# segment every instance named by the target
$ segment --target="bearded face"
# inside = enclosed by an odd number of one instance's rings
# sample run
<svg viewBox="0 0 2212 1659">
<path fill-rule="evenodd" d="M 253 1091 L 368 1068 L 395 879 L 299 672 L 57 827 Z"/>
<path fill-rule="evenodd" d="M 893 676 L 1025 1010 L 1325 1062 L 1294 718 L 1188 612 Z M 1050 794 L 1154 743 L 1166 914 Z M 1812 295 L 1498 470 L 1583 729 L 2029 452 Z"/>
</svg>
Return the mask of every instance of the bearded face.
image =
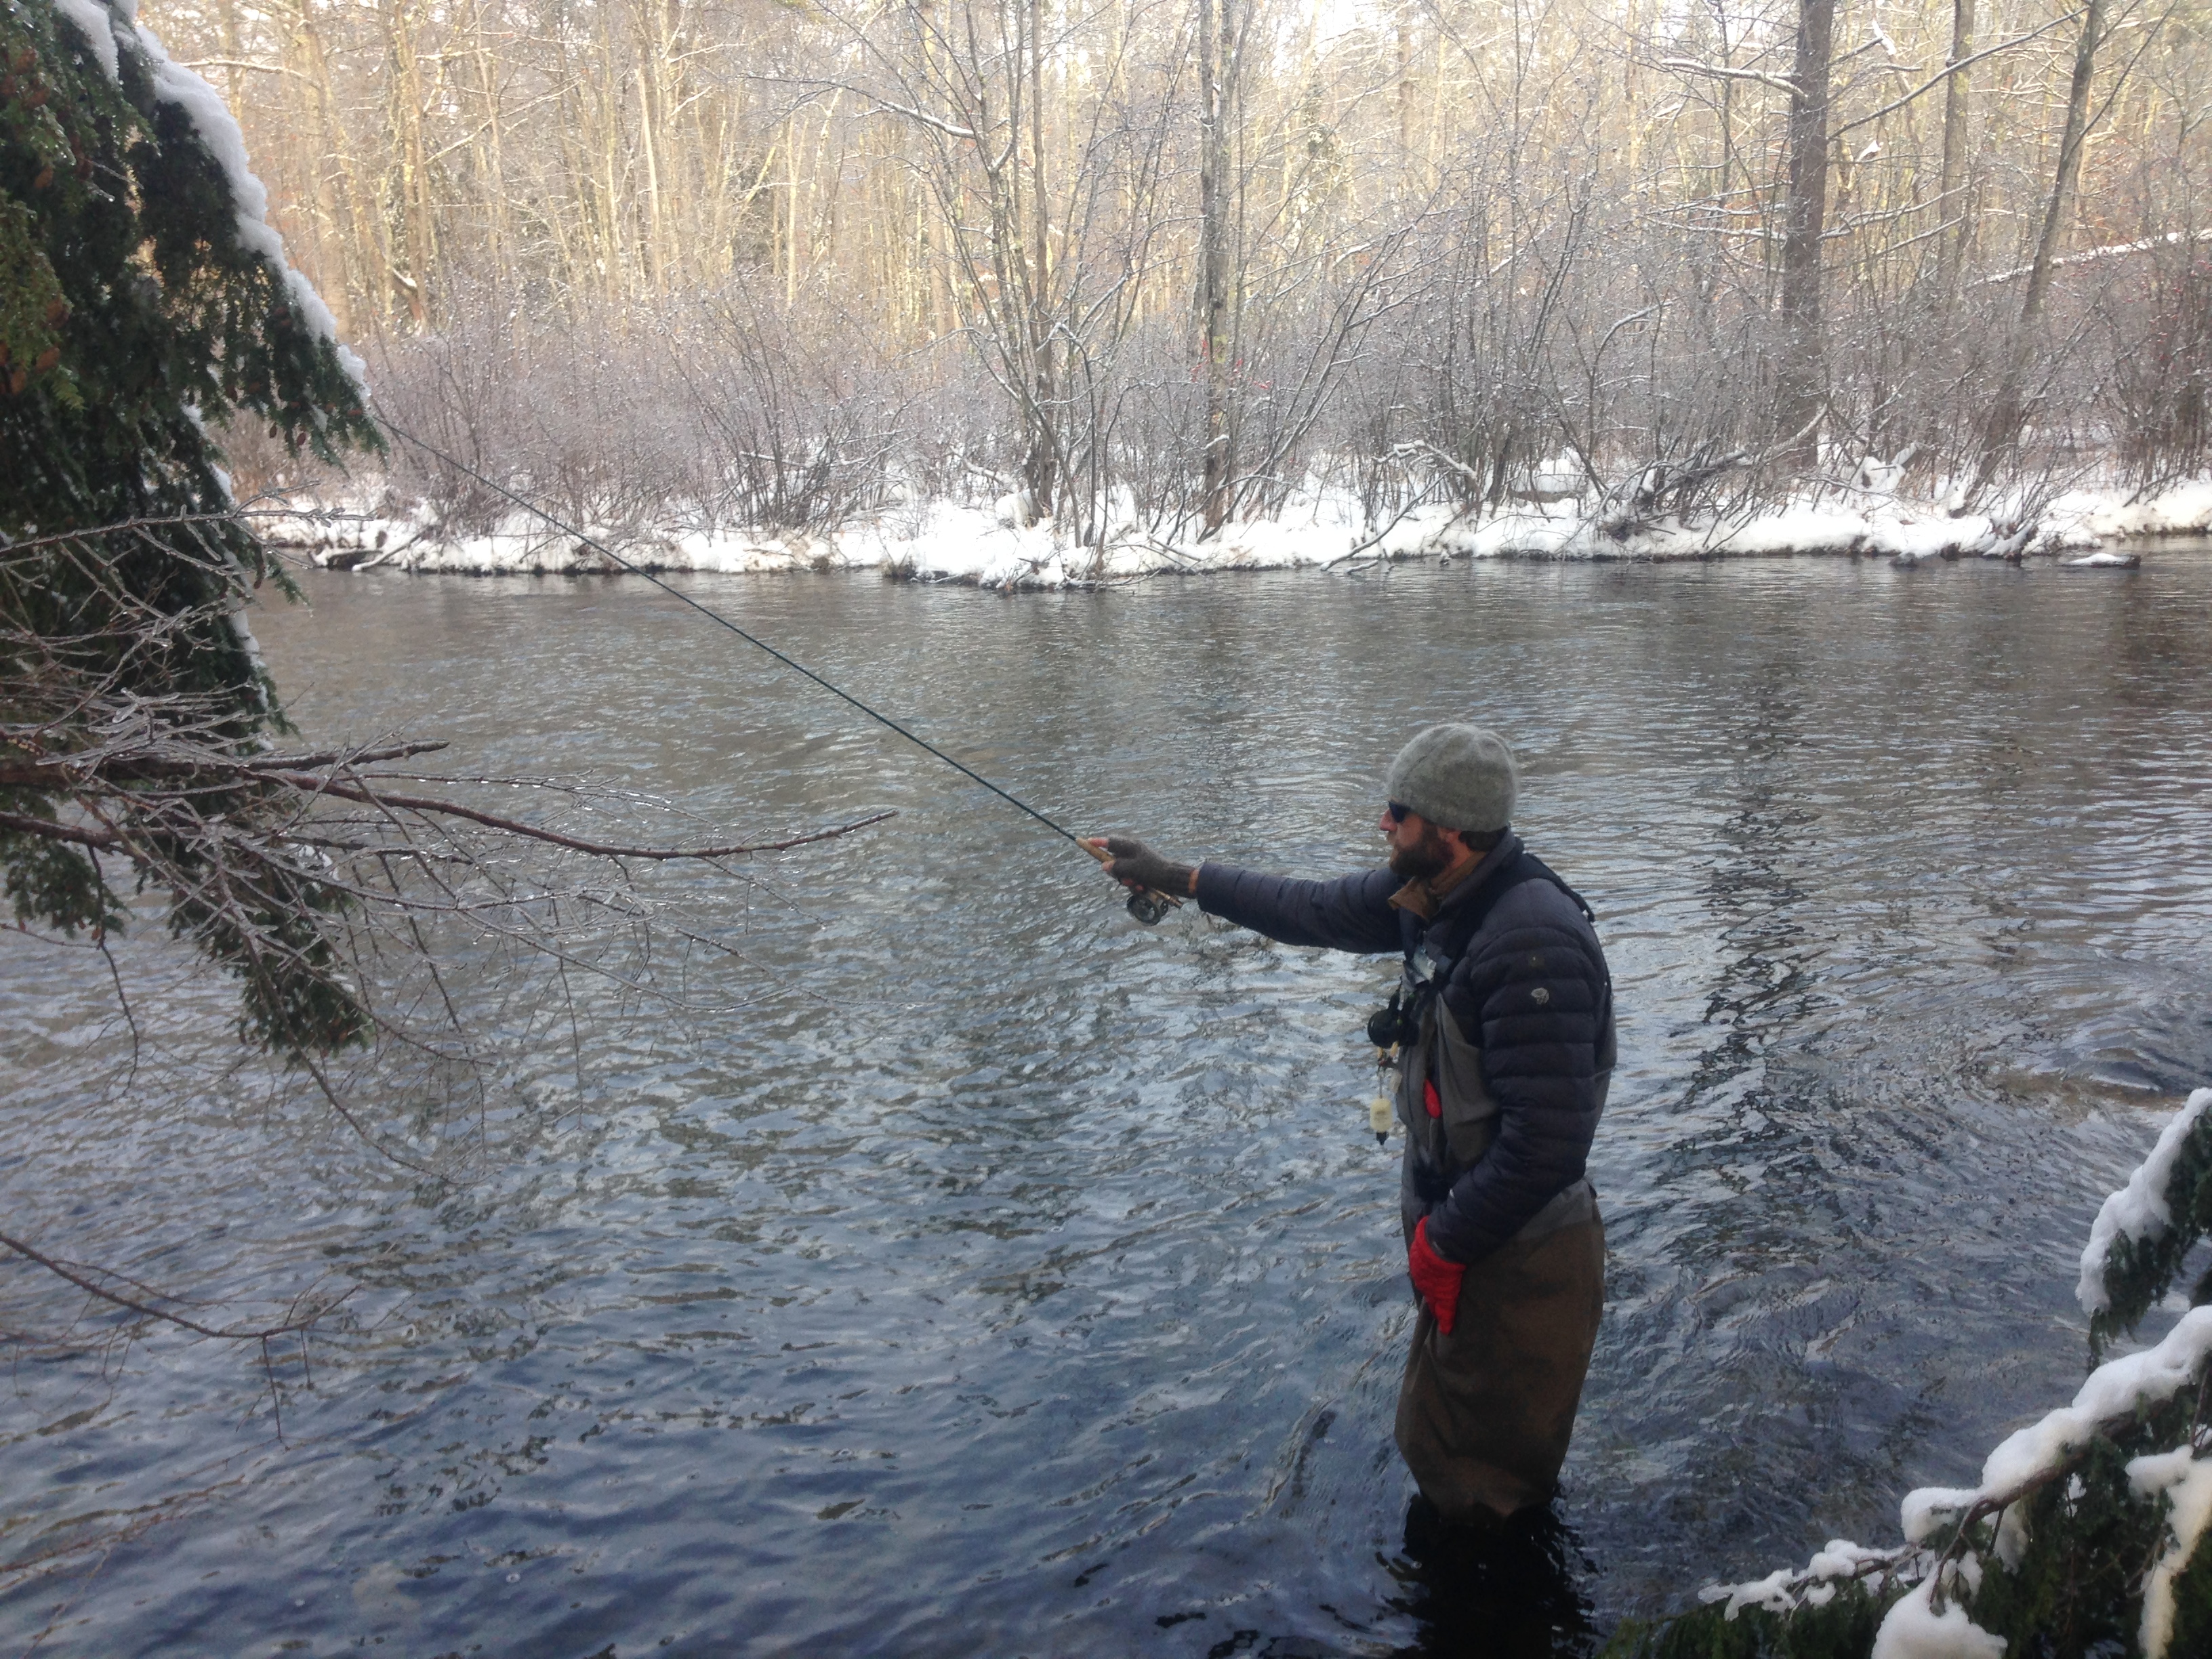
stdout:
<svg viewBox="0 0 2212 1659">
<path fill-rule="evenodd" d="M 1393 847 L 1388 866 L 1406 881 L 1433 878 L 1449 868 L 1458 855 L 1458 849 L 1447 841 L 1435 824 L 1422 821 L 1417 838 L 1402 838 Z"/>
</svg>

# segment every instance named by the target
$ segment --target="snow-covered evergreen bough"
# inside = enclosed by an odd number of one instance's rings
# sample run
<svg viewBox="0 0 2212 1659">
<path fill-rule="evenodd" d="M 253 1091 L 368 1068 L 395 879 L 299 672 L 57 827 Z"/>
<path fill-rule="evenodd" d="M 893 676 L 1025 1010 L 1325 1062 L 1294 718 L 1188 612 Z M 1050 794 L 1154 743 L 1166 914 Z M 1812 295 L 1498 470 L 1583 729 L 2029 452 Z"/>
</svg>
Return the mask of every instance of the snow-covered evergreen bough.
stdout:
<svg viewBox="0 0 2212 1659">
<path fill-rule="evenodd" d="M 1607 1652 L 1658 1659 L 2011 1659 L 2140 1652 L 2148 1659 L 2179 1659 L 2212 1653 L 2212 1548 L 2200 1548 L 2212 1513 L 2212 1272 L 2190 1291 L 2191 1307 L 2157 1346 L 2098 1364 L 2070 1404 L 2010 1436 L 1989 1455 L 1976 1488 L 1913 1491 L 1902 1503 L 1903 1544 L 1879 1550 L 1835 1540 L 1802 1569 L 1782 1569 L 1758 1581 L 1707 1589 L 1701 1609 L 1663 1626 L 1625 1628 Z M 2100 1208 L 2082 1258 L 2078 1297 L 2090 1320 L 2091 1360 L 2165 1297 L 2193 1246 L 2212 1231 L 2212 1089 L 2198 1089 L 2166 1126 L 2151 1155 Z"/>
<path fill-rule="evenodd" d="M 17 924 L 35 933 L 106 939 L 130 918 L 131 892 L 164 901 L 169 929 L 236 975 L 240 1036 L 307 1075 L 346 1123 L 381 1153 L 413 1170 L 428 1167 L 399 1145 L 430 1133 L 389 1070 L 367 1092 L 397 1128 L 386 1137 L 355 1112 L 364 1102 L 320 1063 L 344 1050 L 363 1080 L 382 1061 L 410 1066 L 428 1106 L 447 1111 L 496 1072 L 469 1008 L 571 1006 L 566 988 L 577 967 L 696 1017 L 726 1008 L 641 976 L 663 917 L 690 947 L 743 961 L 683 926 L 686 895 L 633 880 L 634 871 L 688 860 L 743 881 L 726 861 L 835 838 L 877 818 L 763 842 L 676 846 L 612 842 L 609 828 L 665 815 L 665 803 L 573 778 L 557 785 L 388 769 L 446 744 L 432 739 L 279 750 L 273 735 L 289 729 L 245 618 L 254 586 L 290 587 L 231 495 L 214 433 L 253 421 L 297 453 L 380 447 L 357 361 L 335 339 L 330 312 L 286 258 L 233 117 L 208 82 L 170 59 L 125 0 L 0 0 L 0 874 Z M 499 976 L 515 969 L 550 976 L 530 995 Z M 501 1040 L 532 1040 L 509 1018 Z M 0 1249 L 39 1255 L 0 1232 Z M 441 977 L 438 957 L 468 973 Z"/>
<path fill-rule="evenodd" d="M 0 863 L 17 921 L 67 933 L 114 931 L 125 914 L 100 857 L 119 855 L 144 885 L 167 892 L 171 925 L 240 975 L 247 1034 L 284 1051 L 327 1050 L 357 1039 L 362 1019 L 319 918 L 344 901 L 296 859 L 248 854 L 252 832 L 289 812 L 283 787 L 254 777 L 246 763 L 284 724 L 242 615 L 248 590 L 276 573 L 233 503 L 210 426 L 243 416 L 261 421 L 291 449 L 333 460 L 342 447 L 379 447 L 356 360 L 335 341 L 329 311 L 285 258 L 235 123 L 215 91 L 136 22 L 136 0 L 0 0 Z M 196 784 L 190 813 L 165 819 L 160 781 L 191 772 Z"/>
</svg>

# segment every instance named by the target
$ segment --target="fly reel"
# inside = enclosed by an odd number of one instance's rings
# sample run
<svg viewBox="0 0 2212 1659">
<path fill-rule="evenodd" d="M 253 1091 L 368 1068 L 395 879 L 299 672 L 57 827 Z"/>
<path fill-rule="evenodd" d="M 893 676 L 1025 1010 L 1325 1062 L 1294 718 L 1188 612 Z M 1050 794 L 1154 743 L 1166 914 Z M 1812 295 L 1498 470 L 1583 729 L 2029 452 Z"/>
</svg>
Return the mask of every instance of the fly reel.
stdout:
<svg viewBox="0 0 2212 1659">
<path fill-rule="evenodd" d="M 1184 902 L 1181 896 L 1147 888 L 1132 891 L 1126 902 L 1127 912 L 1140 924 L 1149 927 L 1158 925 Z M 1081 847 L 1103 865 L 1111 865 L 1115 856 L 1099 838 L 1074 838 Z"/>
</svg>

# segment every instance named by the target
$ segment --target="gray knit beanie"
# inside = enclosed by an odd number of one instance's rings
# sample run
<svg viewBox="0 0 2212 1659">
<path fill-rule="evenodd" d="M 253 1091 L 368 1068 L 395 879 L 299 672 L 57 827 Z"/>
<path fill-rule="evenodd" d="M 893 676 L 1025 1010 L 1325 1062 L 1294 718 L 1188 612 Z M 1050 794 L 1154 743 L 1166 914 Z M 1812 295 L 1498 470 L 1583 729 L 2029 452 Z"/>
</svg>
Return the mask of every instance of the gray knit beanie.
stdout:
<svg viewBox="0 0 2212 1659">
<path fill-rule="evenodd" d="M 1516 775 L 1512 753 L 1504 740 L 1487 730 L 1465 724 L 1431 726 L 1406 744 L 1390 764 L 1387 782 L 1388 800 L 1407 806 L 1438 827 L 1461 831 L 1487 832 L 1503 829 L 1510 823 L 1516 799 Z"/>
</svg>

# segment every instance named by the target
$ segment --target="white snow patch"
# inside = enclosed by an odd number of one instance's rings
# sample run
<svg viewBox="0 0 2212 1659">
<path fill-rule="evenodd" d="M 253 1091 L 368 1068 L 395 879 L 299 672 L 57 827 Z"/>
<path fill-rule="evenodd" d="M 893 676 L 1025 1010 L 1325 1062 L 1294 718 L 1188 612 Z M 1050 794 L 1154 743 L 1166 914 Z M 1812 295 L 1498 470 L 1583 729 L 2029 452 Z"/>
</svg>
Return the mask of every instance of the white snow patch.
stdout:
<svg viewBox="0 0 2212 1659">
<path fill-rule="evenodd" d="M 1216 537 L 1198 540 L 1195 526 L 1176 537 L 1147 534 L 1135 522 L 1133 504 L 1118 502 L 1103 546 L 1078 545 L 1048 519 L 1024 526 L 1010 499 L 985 508 L 943 501 L 898 506 L 830 533 L 702 526 L 675 503 L 654 523 L 610 523 L 586 514 L 570 519 L 580 538 L 517 508 L 483 533 L 442 534 L 427 509 L 394 510 L 371 488 L 364 496 L 304 505 L 310 517 L 271 525 L 272 538 L 307 546 L 319 562 L 337 566 L 478 574 L 583 573 L 616 568 L 592 541 L 643 568 L 741 574 L 815 569 L 875 569 L 921 580 L 957 582 L 1004 588 L 1045 588 L 1097 584 L 1164 573 L 1297 568 L 1413 556 L 1452 515 L 1446 507 L 1417 508 L 1377 534 L 1359 526 L 1356 502 L 1337 495 L 1316 493 L 1276 520 L 1232 522 Z"/>
<path fill-rule="evenodd" d="M 2024 1559 L 2030 1537 L 2024 1504 L 2016 1504 L 2007 1506 L 2001 1516 L 1995 1541 L 1995 1552 L 2002 1564 L 2009 1571 L 2016 1571 Z"/>
<path fill-rule="evenodd" d="M 1026 524 L 1017 496 L 973 506 L 895 491 L 896 504 L 830 532 L 728 528 L 693 502 L 668 501 L 650 523 L 611 523 L 586 511 L 573 521 L 588 535 L 652 569 L 739 572 L 868 568 L 912 578 L 1012 589 L 1085 586 L 1164 574 L 1332 567 L 1359 571 L 1403 560 L 1522 558 L 1660 560 L 1820 554 L 1881 557 L 1909 568 L 1944 557 L 2011 556 L 2094 544 L 2075 508 L 2021 520 L 2021 503 L 1996 503 L 1996 513 L 1954 516 L 1940 503 L 1889 494 L 1902 466 L 1869 457 L 1852 488 L 1730 519 L 1629 523 L 1589 493 L 1516 501 L 1496 513 L 1464 512 L 1447 504 L 1426 504 L 1371 524 L 1351 492 L 1309 484 L 1272 518 L 1234 521 L 1203 539 L 1196 525 L 1149 528 L 1125 489 L 1115 491 L 1093 542 L 1079 544 L 1067 524 L 1043 518 Z M 363 518 L 381 547 L 321 538 L 332 563 L 466 573 L 584 572 L 609 568 L 603 556 L 520 510 L 484 534 L 455 537 L 420 514 L 400 547 L 385 513 Z M 2139 534 L 2197 521 L 2212 534 L 2212 478 L 2124 510 L 2117 490 L 2094 497 L 2110 534 Z M 2121 564 L 2136 554 L 2097 554 L 2091 563 Z"/>
<path fill-rule="evenodd" d="M 82 36 L 108 79 L 119 84 L 119 60 L 111 15 L 100 0 L 54 0 L 58 14 L 72 25 Z"/>
<path fill-rule="evenodd" d="M 1933 1576 L 1890 1608 L 1876 1634 L 1870 1659 L 2004 1659 L 2006 1640 L 1974 1625 L 1957 1600 L 1951 1598 L 1942 1613 L 1934 1612 L 1931 1600 L 1937 1581 Z"/>
<path fill-rule="evenodd" d="M 1942 1526 L 1954 1522 L 1969 1509 L 1981 1495 L 1978 1490 L 1929 1487 L 1910 1492 L 1901 1504 L 1900 1527 L 1905 1540 L 1916 1545 L 1927 1543 Z"/>
<path fill-rule="evenodd" d="M 1792 1587 L 1796 1576 L 1790 1568 L 1778 1568 L 1764 1578 L 1730 1587 L 1723 1616 L 1732 1622 L 1746 1607 L 1755 1607 L 1777 1613 L 1788 1613 L 1797 1603 Z M 1707 1592 L 1706 1600 L 1721 1599 Z"/>
<path fill-rule="evenodd" d="M 2212 1518 L 2212 1462 L 2198 1460 L 2189 1445 L 2167 1453 L 2136 1457 L 2127 1465 L 2131 1488 L 2145 1498 L 2164 1492 L 2169 1499 L 2168 1525 L 2171 1540 L 2146 1579 L 2140 1639 L 2144 1659 L 2163 1659 L 2171 1644 L 2176 1613 L 2174 1582 L 2184 1571 Z"/>
<path fill-rule="evenodd" d="M 2131 1175 L 2125 1187 L 2106 1197 L 2100 1210 L 2081 1255 L 2077 1298 L 2084 1311 L 2093 1315 L 2107 1310 L 2111 1303 L 2104 1276 L 2109 1251 L 2120 1237 L 2144 1243 L 2162 1236 L 2173 1220 L 2167 1189 L 2182 1147 L 2197 1122 L 2212 1105 L 2212 1088 L 2197 1090 L 2166 1124 L 2151 1153 Z"/>
<path fill-rule="evenodd" d="M 2044 544 L 2051 550 L 2093 546 L 2101 541 L 2120 538 L 2212 533 L 2212 477 L 2199 477 L 2179 483 L 2143 501 L 2115 489 L 2079 489 L 2060 495 L 2045 509 Z"/>
</svg>

